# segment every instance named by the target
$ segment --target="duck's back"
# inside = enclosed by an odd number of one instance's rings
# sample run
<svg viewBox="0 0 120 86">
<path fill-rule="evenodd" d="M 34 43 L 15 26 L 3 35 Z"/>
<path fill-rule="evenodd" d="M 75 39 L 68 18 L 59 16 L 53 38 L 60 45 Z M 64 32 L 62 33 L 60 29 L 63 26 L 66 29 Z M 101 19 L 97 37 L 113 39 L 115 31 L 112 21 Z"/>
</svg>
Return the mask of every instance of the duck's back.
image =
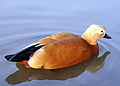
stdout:
<svg viewBox="0 0 120 86">
<path fill-rule="evenodd" d="M 44 38 L 38 41 L 39 44 L 43 44 L 46 45 L 55 41 L 63 39 L 69 37 L 80 37 L 76 35 L 71 33 L 56 33 L 58 34 L 54 34 Z"/>
<path fill-rule="evenodd" d="M 76 35 L 71 33 L 63 32 L 64 33 L 59 33 L 48 36 L 50 38 L 58 40 L 68 37 L 80 37 Z"/>
<path fill-rule="evenodd" d="M 38 67 L 44 67 L 46 69 L 54 69 L 66 67 L 71 66 L 78 63 L 82 62 L 90 58 L 92 54 L 90 45 L 84 40 L 82 38 L 78 37 L 67 37 L 65 38 L 64 38 L 60 40 L 55 41 L 45 46 L 42 50 L 37 50 L 39 51 L 35 52 L 33 56 L 29 61 L 32 65 L 30 66 L 33 66 L 37 68 Z"/>
</svg>

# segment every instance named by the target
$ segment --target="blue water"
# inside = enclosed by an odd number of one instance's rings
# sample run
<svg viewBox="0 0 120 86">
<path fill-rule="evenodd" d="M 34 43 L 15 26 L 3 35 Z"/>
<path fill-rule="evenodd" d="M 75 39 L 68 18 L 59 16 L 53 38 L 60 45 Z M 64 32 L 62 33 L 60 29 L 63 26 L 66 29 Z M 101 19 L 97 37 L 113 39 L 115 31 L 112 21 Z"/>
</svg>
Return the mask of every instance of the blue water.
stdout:
<svg viewBox="0 0 120 86">
<path fill-rule="evenodd" d="M 120 86 L 120 72 L 119 74 L 120 66 L 119 67 L 120 63 L 119 61 L 120 59 L 119 55 L 120 51 L 120 42 L 119 37 L 120 32 L 119 28 L 120 24 L 119 25 L 120 19 L 119 21 L 120 10 L 119 12 L 120 6 L 120 1 L 118 0 L 63 0 L 0 0 L 0 86 L 12 86 L 10 85 L 19 86 L 109 86 Z M 36 42 L 44 37 L 55 33 L 66 32 L 70 32 L 79 35 L 81 35 L 86 29 L 90 24 L 99 24 L 105 26 L 107 30 L 107 32 L 112 38 L 112 40 L 100 39 L 98 42 L 100 47 L 99 52 L 99 56 L 94 57 L 94 58 L 80 64 L 68 68 L 51 71 L 46 70 L 42 69 L 38 70 L 28 69 L 23 66 L 24 65 L 8 62 L 6 61 L 4 57 L 6 55 L 18 52 L 18 51 L 29 44 Z"/>
</svg>

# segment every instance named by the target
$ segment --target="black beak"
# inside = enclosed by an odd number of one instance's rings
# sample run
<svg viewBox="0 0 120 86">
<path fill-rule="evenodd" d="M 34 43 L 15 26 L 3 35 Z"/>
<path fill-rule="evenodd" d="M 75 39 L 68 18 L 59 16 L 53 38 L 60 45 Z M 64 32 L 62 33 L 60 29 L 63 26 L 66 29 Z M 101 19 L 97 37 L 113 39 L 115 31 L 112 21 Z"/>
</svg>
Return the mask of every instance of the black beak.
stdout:
<svg viewBox="0 0 120 86">
<path fill-rule="evenodd" d="M 105 33 L 105 34 L 103 38 L 111 39 L 111 37 Z"/>
</svg>

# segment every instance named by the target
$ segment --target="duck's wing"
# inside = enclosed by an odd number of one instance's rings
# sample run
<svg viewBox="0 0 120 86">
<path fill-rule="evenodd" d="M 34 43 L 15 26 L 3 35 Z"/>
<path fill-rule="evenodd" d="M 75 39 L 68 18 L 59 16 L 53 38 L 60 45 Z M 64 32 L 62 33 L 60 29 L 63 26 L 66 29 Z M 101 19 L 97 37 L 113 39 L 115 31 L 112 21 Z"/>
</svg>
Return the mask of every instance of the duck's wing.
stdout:
<svg viewBox="0 0 120 86">
<path fill-rule="evenodd" d="M 26 47 L 22 49 L 22 50 L 15 54 L 5 56 L 5 58 L 9 61 L 16 62 L 20 62 L 25 60 L 28 61 L 35 51 L 36 51 L 42 47 L 46 45 L 41 45 L 37 43 L 32 43 L 34 44 L 29 45 Z"/>
<path fill-rule="evenodd" d="M 89 43 L 87 43 L 83 40 L 79 38 L 75 37 L 71 37 L 67 38 L 57 41 L 52 44 L 49 45 L 44 48 L 45 52 L 47 57 L 49 57 L 44 65 L 44 68 L 47 69 L 53 69 L 66 67 L 74 65 L 79 63 L 85 61 L 90 58 L 91 54 L 91 50 L 88 44 Z"/>
<path fill-rule="evenodd" d="M 44 67 L 46 69 L 54 69 L 66 67 L 71 66 L 75 64 L 79 63 L 86 60 L 90 57 L 91 53 L 89 45 L 83 40 L 79 38 L 75 37 L 69 37 L 67 38 L 53 42 L 47 45 L 43 48 L 42 49 L 38 49 L 34 54 L 29 60 L 28 63 L 31 67 L 35 68 L 39 68 Z"/>
</svg>

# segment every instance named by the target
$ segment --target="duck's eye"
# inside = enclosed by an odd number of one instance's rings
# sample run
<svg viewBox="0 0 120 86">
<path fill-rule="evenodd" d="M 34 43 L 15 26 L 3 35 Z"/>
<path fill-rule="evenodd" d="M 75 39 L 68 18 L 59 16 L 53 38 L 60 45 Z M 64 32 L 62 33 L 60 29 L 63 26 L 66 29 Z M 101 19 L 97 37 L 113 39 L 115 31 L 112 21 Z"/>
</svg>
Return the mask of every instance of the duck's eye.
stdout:
<svg viewBox="0 0 120 86">
<path fill-rule="evenodd" d="M 104 33 L 104 30 L 97 30 L 97 32 L 101 34 Z"/>
</svg>

